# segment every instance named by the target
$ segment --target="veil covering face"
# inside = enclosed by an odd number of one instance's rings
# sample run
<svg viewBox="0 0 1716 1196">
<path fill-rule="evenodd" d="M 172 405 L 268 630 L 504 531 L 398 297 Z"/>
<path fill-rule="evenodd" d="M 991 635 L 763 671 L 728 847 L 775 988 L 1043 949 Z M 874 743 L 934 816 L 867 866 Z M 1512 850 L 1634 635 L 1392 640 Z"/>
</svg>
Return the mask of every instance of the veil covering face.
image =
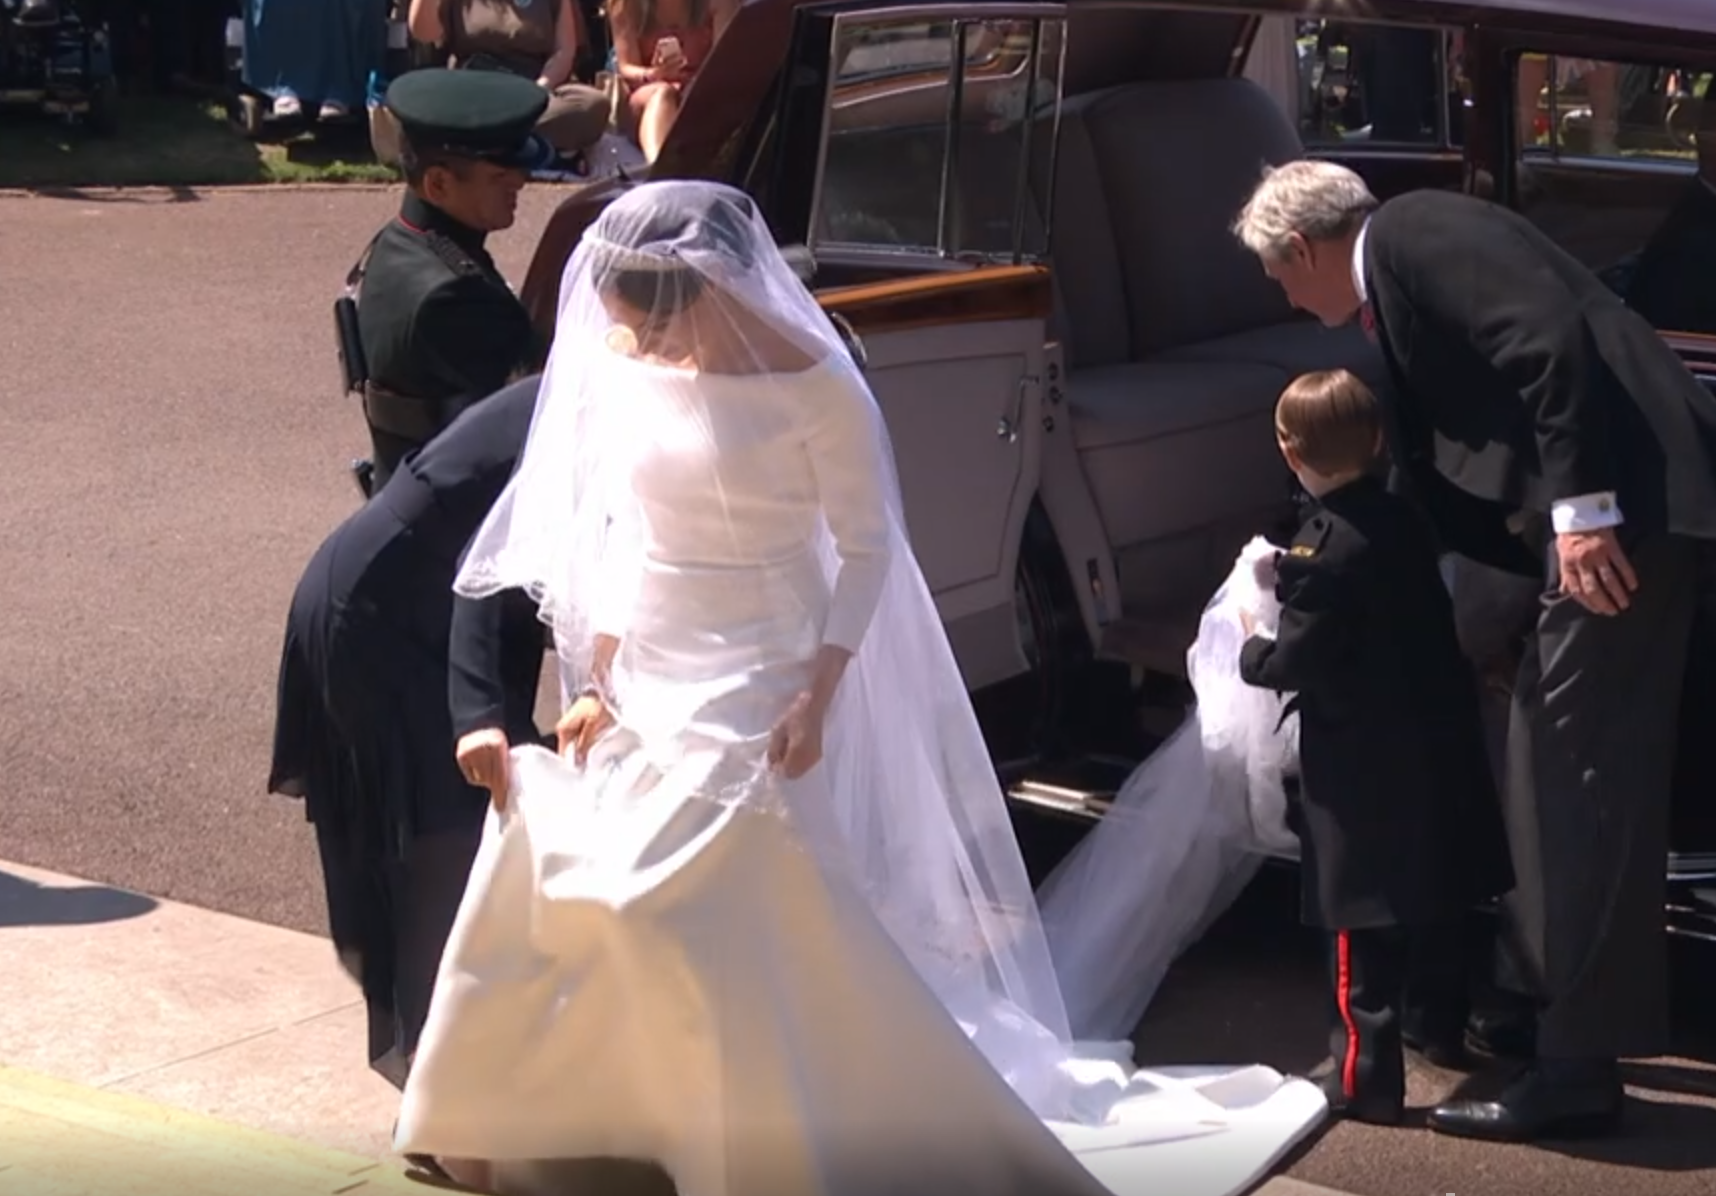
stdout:
<svg viewBox="0 0 1716 1196">
<path fill-rule="evenodd" d="M 826 643 L 854 650 L 825 724 L 819 785 L 805 791 L 779 785 L 760 769 L 721 773 L 700 796 L 767 807 L 807 792 L 830 809 L 792 812 L 835 827 L 839 867 L 863 894 L 905 957 L 1025 1103 L 1046 1120 L 1096 1122 L 1106 1115 L 1075 1080 L 1067 1019 L 1035 901 L 994 771 L 932 597 L 911 550 L 890 443 L 880 410 L 835 327 L 784 259 L 762 217 L 743 193 L 712 183 L 671 181 L 638 186 L 605 210 L 574 252 L 563 277 L 558 324 L 529 438 L 514 478 L 471 544 L 455 589 L 474 598 L 512 587 L 527 590 L 552 628 L 567 695 L 596 681 L 643 744 L 672 741 L 647 732 L 696 718 L 710 687 L 757 685 L 782 651 L 809 663 Z M 599 667 L 594 646 L 605 635 L 620 641 L 610 675 Z M 697 601 L 674 607 L 660 596 L 694 585 Z M 706 741 L 734 733 L 717 725 L 700 731 Z"/>
</svg>

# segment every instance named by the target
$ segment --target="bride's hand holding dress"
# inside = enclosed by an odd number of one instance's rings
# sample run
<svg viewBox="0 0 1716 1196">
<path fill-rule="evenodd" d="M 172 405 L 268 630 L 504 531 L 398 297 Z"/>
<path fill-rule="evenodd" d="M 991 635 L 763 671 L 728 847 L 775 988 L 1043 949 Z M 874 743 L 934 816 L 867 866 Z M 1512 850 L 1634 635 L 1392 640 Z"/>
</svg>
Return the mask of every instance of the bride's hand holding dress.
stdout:
<svg viewBox="0 0 1716 1196">
<path fill-rule="evenodd" d="M 790 705 L 771 735 L 767 755 L 768 763 L 790 781 L 804 776 L 821 761 L 823 752 L 823 732 L 835 692 L 852 656 L 851 651 L 834 644 L 825 644 L 817 656 L 811 685 Z"/>
<path fill-rule="evenodd" d="M 597 694 L 587 692 L 576 699 L 557 723 L 556 732 L 559 755 L 566 756 L 570 753 L 575 764 L 581 768 L 587 763 L 590 750 L 617 722 L 606 702 Z"/>
</svg>

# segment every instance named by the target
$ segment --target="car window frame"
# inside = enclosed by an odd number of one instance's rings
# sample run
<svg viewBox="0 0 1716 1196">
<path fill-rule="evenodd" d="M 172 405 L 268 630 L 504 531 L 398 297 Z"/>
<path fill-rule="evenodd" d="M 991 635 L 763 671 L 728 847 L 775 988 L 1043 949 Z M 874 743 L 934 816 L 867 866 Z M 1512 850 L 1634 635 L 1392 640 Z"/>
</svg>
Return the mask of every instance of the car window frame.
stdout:
<svg viewBox="0 0 1716 1196">
<path fill-rule="evenodd" d="M 973 65 L 956 53 L 949 55 L 948 102 L 944 125 L 949 137 L 949 152 L 944 154 L 938 204 L 938 246 L 908 246 L 871 242 L 826 239 L 819 235 L 836 89 L 853 81 L 840 76 L 836 53 L 843 30 L 855 26 L 923 20 L 952 22 L 956 39 L 962 23 L 1038 21 L 1030 70 L 1036 73 L 1042 60 L 1043 24 L 1060 22 L 1048 160 L 1051 179 L 1058 154 L 1067 50 L 1068 4 L 1047 0 L 1022 0 L 1016 3 L 958 3 L 843 6 L 820 11 L 830 16 L 824 59 L 826 66 L 818 116 L 819 131 L 804 230 L 806 244 L 819 261 L 859 264 L 883 263 L 904 268 L 932 271 L 961 270 L 981 266 L 1046 264 L 1051 256 L 1054 198 L 1052 186 L 1041 214 L 1041 248 L 1022 252 L 1017 231 L 1013 252 L 967 250 L 945 244 L 949 228 L 948 204 L 956 158 L 963 79 Z M 1029 175 L 1022 168 L 1014 190 L 1015 230 L 1021 229 L 1030 193 Z M 918 67 L 906 67 L 894 72 L 878 72 L 876 80 L 935 74 Z M 1021 166 L 1027 165 L 1033 144 L 1027 139 Z"/>
<path fill-rule="evenodd" d="M 1653 52 L 1639 53 L 1632 49 L 1602 48 L 1588 41 L 1576 43 L 1577 48 L 1542 48 L 1545 42 L 1552 44 L 1562 39 L 1521 36 L 1510 40 L 1502 54 L 1510 97 L 1517 87 L 1520 59 L 1527 54 L 1539 54 L 1552 61 L 1581 59 L 1623 67 L 1648 67 L 1671 68 L 1696 64 L 1701 71 L 1716 76 L 1716 52 L 1692 50 L 1683 57 L 1664 48 Z M 1636 170 L 1640 172 L 1690 176 L 1696 173 L 1696 158 L 1673 159 L 1662 156 L 1630 157 L 1583 152 L 1565 152 L 1555 136 L 1548 147 L 1521 146 L 1517 111 L 1508 112 L 1508 151 L 1516 170 L 1519 163 L 1535 159 L 1551 162 L 1561 167 Z M 1548 83 L 1552 105 L 1559 86 L 1552 71 Z M 1711 89 L 1716 91 L 1716 79 L 1712 79 Z"/>
<path fill-rule="evenodd" d="M 1501 102 L 1491 104 L 1485 119 L 1498 127 L 1499 160 L 1502 203 L 1517 211 L 1521 210 L 1521 170 L 1535 162 L 1548 164 L 1559 170 L 1611 174 L 1672 175 L 1690 180 L 1697 175 L 1696 157 L 1681 162 L 1660 157 L 1629 157 L 1581 152 L 1565 153 L 1554 140 L 1549 148 L 1523 145 L 1516 101 L 1520 58 L 1528 54 L 1541 54 L 1548 58 L 1586 59 L 1623 66 L 1695 67 L 1716 74 L 1716 48 L 1697 41 L 1684 47 L 1634 40 L 1624 42 L 1567 33 L 1541 33 L 1523 27 L 1488 31 L 1486 51 L 1499 66 L 1499 82 L 1502 86 Z M 1668 328 L 1654 329 L 1668 344 L 1708 344 L 1716 340 L 1711 334 Z M 1716 77 L 1710 87 L 1716 90 Z"/>
<path fill-rule="evenodd" d="M 1307 157 L 1350 157 L 1357 159 L 1393 160 L 1435 158 L 1459 160 L 1467 155 L 1471 119 L 1468 115 L 1459 143 L 1452 140 L 1452 124 L 1448 112 L 1451 90 L 1450 71 L 1452 46 L 1456 37 L 1470 37 L 1470 30 L 1459 19 L 1429 20 L 1390 19 L 1380 16 L 1343 16 L 1338 13 L 1313 12 L 1308 8 L 1272 14 L 1290 16 L 1297 21 L 1319 21 L 1343 25 L 1426 31 L 1441 34 L 1438 56 L 1437 137 L 1431 141 L 1382 141 L 1360 140 L 1339 142 L 1306 140 L 1304 123 L 1305 113 L 1300 113 L 1298 133 Z M 1242 73 L 1252 48 L 1248 43 L 1245 56 L 1236 65 L 1236 73 Z M 1469 94 L 1464 97 L 1468 114 L 1473 110 L 1473 97 Z"/>
</svg>

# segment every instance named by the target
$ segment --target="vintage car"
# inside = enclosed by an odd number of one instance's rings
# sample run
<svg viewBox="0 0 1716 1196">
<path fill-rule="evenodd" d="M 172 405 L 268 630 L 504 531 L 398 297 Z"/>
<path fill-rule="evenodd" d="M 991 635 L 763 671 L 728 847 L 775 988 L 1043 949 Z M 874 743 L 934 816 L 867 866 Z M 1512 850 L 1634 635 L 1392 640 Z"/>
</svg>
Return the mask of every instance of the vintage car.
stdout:
<svg viewBox="0 0 1716 1196">
<path fill-rule="evenodd" d="M 1381 363 L 1358 329 L 1329 330 L 1295 315 L 1228 228 L 1263 165 L 1311 154 L 1350 164 L 1385 198 L 1411 188 L 1468 189 L 1519 207 L 1590 266 L 1607 269 L 1641 247 L 1694 178 L 1683 104 L 1716 70 L 1716 6 L 1705 0 L 1294 0 L 833 2 L 749 0 L 693 85 L 652 176 L 721 178 L 755 195 L 782 244 L 808 249 L 820 302 L 856 330 L 895 444 L 913 541 L 1014 799 L 1096 819 L 1125 769 L 1147 748 L 1138 713 L 1184 701 L 1177 684 L 1200 609 L 1247 537 L 1279 527 L 1294 498 L 1272 438 L 1272 403 L 1293 373 L 1341 364 L 1375 378 Z M 1716 784 L 1686 752 L 1670 867 L 1674 928 L 1716 937 Z M 549 223 L 521 291 L 537 319 L 551 327 L 562 267 L 585 226 L 632 181 L 614 178 L 573 193 Z M 1716 381 L 1716 329 L 1661 330 L 1700 376 Z M 1701 652 L 1687 699 L 1689 725 L 1712 711 L 1711 652 Z M 1522 61 L 1546 81 L 1521 89 Z"/>
</svg>

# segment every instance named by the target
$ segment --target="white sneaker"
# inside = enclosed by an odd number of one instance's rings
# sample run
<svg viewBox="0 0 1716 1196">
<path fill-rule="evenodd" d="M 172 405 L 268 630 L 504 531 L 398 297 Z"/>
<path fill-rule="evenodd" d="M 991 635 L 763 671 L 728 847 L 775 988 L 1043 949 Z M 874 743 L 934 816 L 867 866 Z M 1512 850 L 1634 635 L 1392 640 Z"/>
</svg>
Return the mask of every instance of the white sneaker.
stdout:
<svg viewBox="0 0 1716 1196">
<path fill-rule="evenodd" d="M 295 118 L 302 115 L 302 105 L 298 97 L 289 94 L 280 96 L 274 99 L 271 110 L 272 115 L 276 118 L 285 119 Z"/>
<path fill-rule="evenodd" d="M 342 103 L 331 101 L 326 101 L 319 108 L 318 119 L 323 121 L 343 119 L 349 115 L 349 109 Z"/>
</svg>

